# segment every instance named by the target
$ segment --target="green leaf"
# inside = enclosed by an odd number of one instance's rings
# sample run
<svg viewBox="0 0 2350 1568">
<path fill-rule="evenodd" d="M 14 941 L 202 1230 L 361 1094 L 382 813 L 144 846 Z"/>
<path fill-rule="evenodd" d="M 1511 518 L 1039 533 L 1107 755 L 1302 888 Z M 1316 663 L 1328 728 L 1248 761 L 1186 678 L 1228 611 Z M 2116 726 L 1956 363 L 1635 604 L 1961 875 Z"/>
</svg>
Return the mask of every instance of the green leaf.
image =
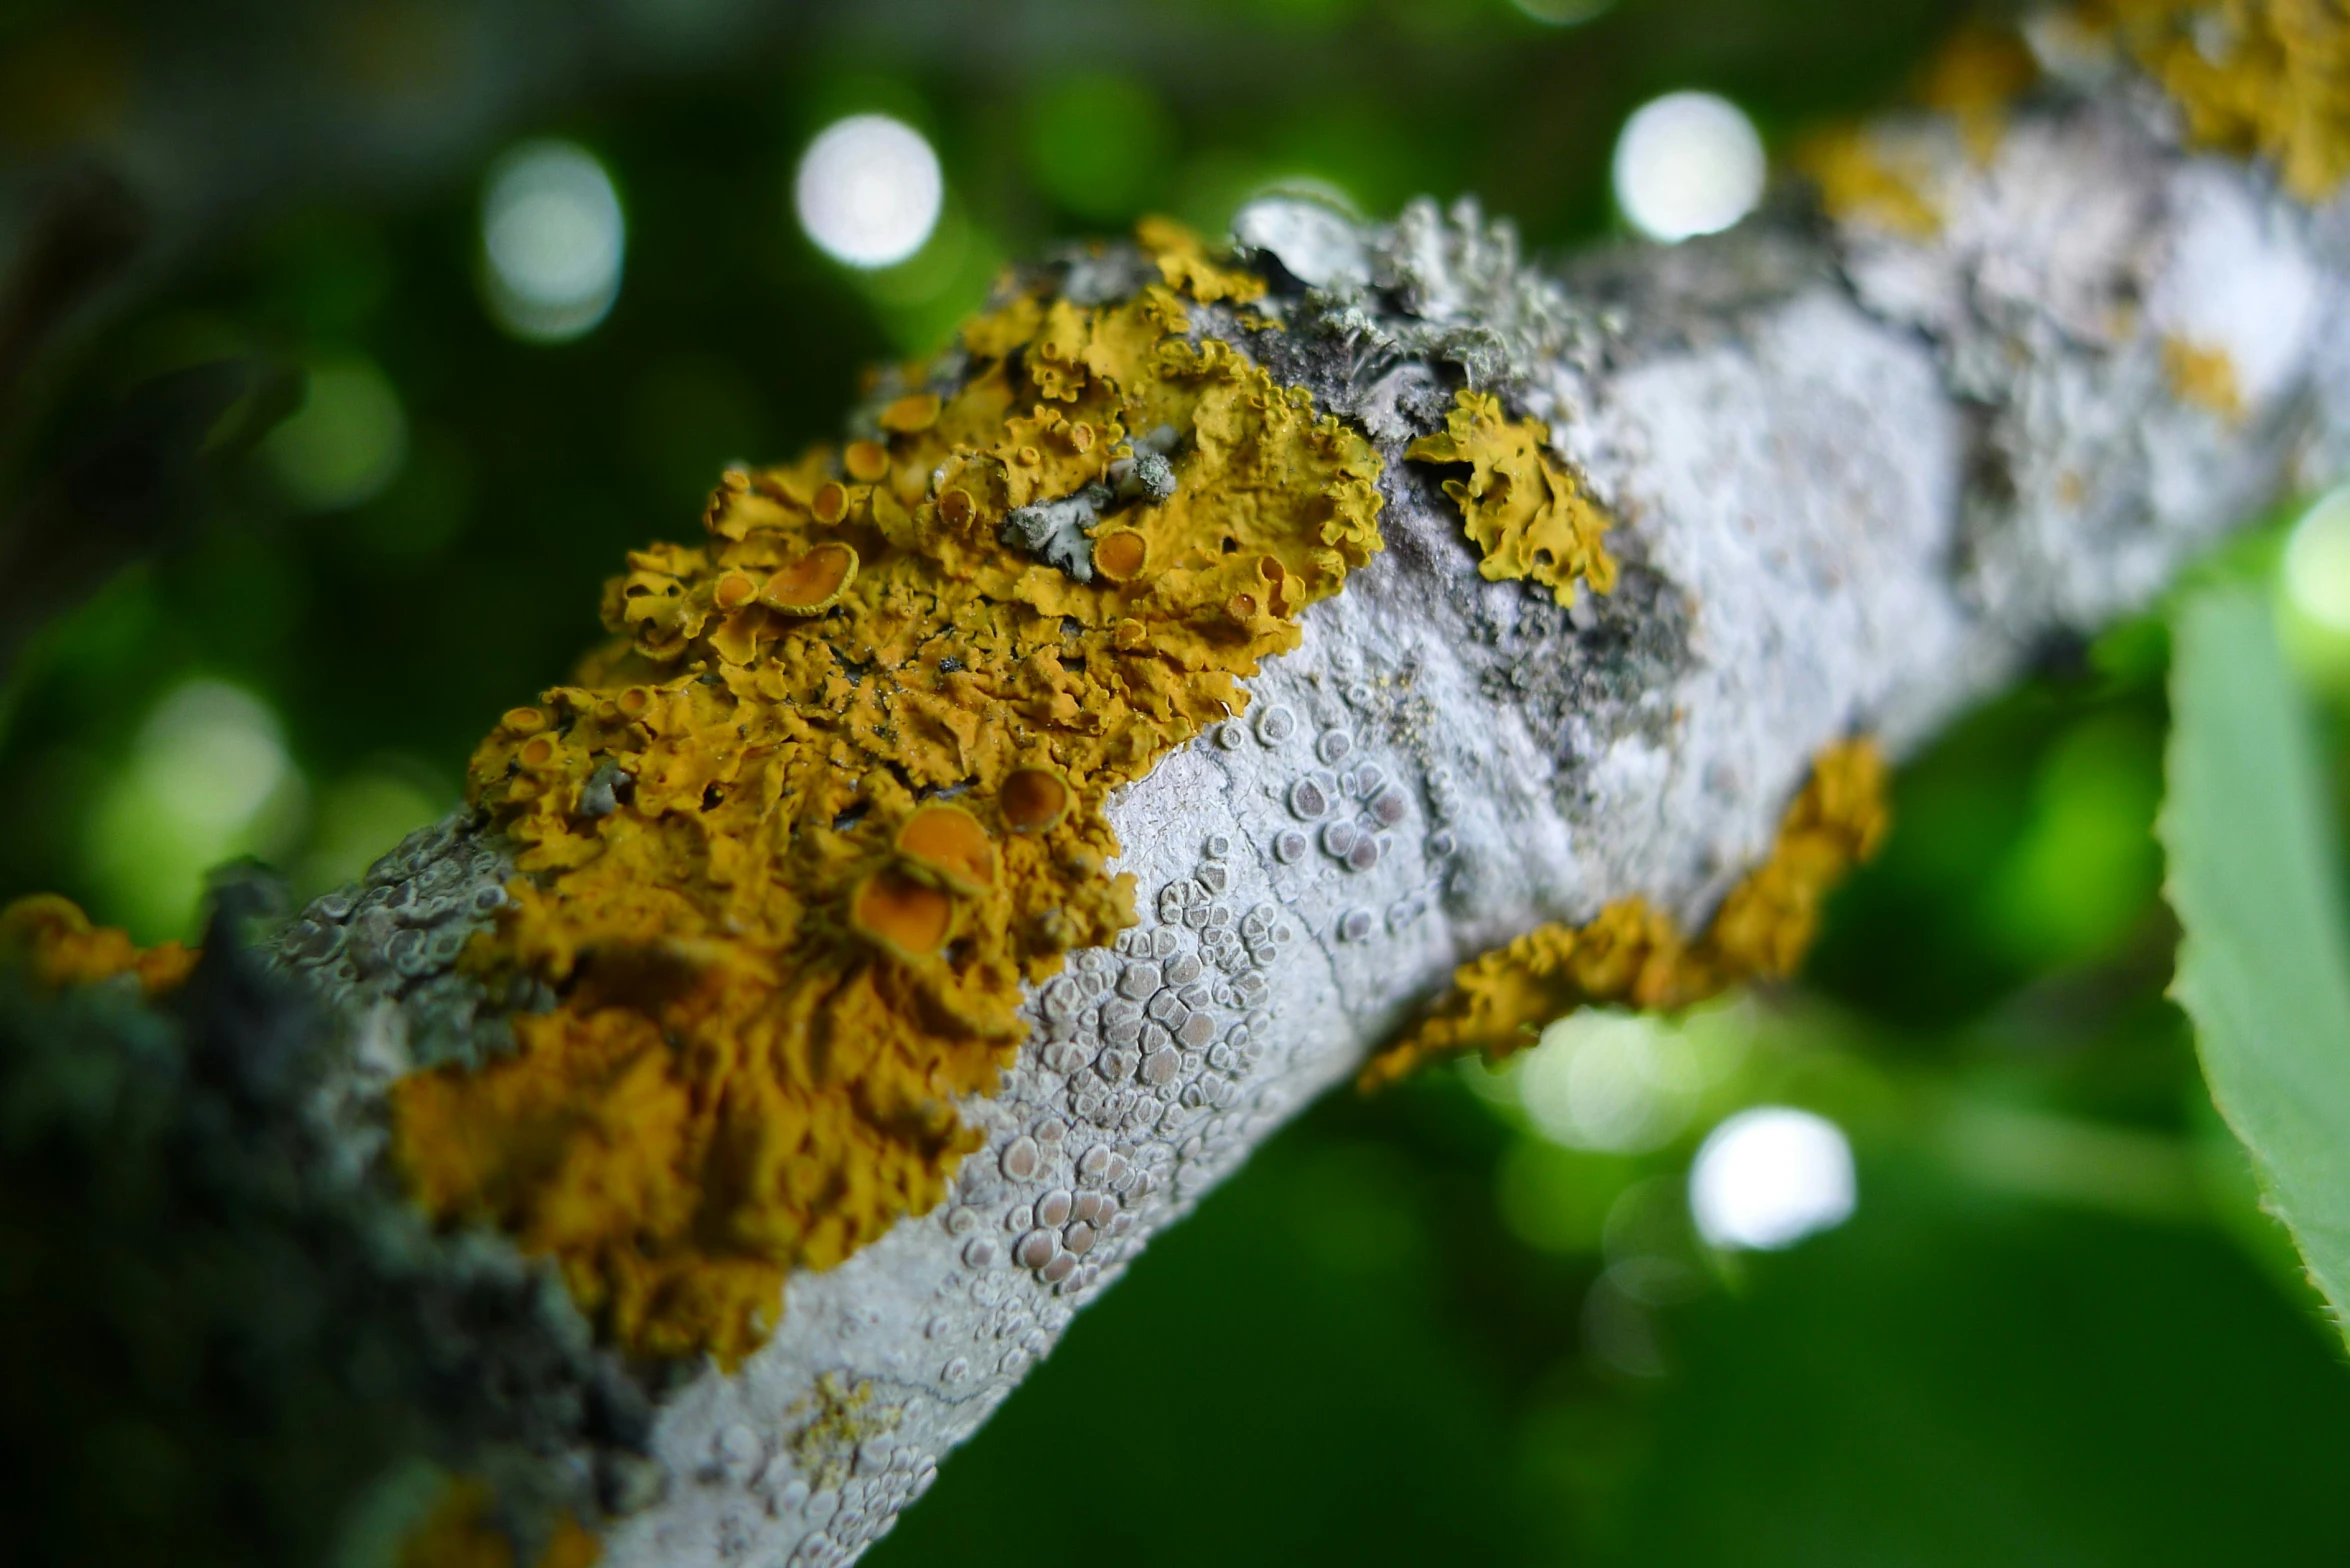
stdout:
<svg viewBox="0 0 2350 1568">
<path fill-rule="evenodd" d="M 2195 1024 L 2201 1058 L 2216 1106 L 2251 1154 L 2268 1206 L 2289 1228 L 2314 1281 L 2343 1326 L 2350 1303 L 2350 943 L 2336 881 L 2337 859 L 2314 742 L 2263 598 L 2242 586 L 2202 590 L 2182 602 L 2176 626 L 2167 796 L 2159 828 L 2169 858 L 2166 891 L 2184 930 L 2172 992 Z"/>
</svg>

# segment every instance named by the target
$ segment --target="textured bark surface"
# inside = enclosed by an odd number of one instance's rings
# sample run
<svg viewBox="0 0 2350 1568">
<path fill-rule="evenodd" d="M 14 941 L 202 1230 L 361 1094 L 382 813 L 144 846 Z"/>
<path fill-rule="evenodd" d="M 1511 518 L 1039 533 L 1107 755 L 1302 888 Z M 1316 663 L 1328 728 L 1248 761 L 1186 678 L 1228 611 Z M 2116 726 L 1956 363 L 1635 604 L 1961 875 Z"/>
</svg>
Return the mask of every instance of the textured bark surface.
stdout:
<svg viewBox="0 0 2350 1568">
<path fill-rule="evenodd" d="M 834 1563 L 878 1535 L 1132 1256 L 1309 1099 L 1345 1079 L 1466 959 L 1547 919 L 1586 920 L 1608 899 L 1642 893 L 1697 929 L 1728 886 L 1758 861 L 1819 748 L 1856 732 L 1908 751 L 2051 644 L 2144 605 L 2192 554 L 2278 497 L 2341 476 L 2350 452 L 2350 214 L 2299 207 L 2254 168 L 2182 152 L 2162 99 L 2128 79 L 2050 85 L 1984 153 L 1934 119 L 1883 128 L 1914 148 L 1942 223 L 1931 238 L 1787 205 L 1716 241 L 1609 253 L 1546 276 L 1468 207 L 1368 228 L 1292 203 L 1250 208 L 1238 228 L 1276 278 L 1277 335 L 1204 307 L 1194 317 L 1362 428 L 1386 458 L 1385 553 L 1306 617 L 1306 644 L 1253 680 L 1251 708 L 1173 756 L 1112 806 L 1143 923 L 1029 996 L 1034 1028 L 1000 1094 L 964 1107 L 989 1142 L 963 1165 L 952 1198 L 829 1272 L 792 1279 L 781 1330 L 733 1376 L 708 1368 L 659 1392 L 651 1427 L 582 1438 L 570 1461 L 618 1517 L 606 1540 L 613 1564 Z M 372 1079 L 494 1041 L 496 1008 L 449 968 L 465 935 L 493 913 L 508 863 L 463 823 L 409 845 L 357 897 L 306 912 L 281 951 L 344 1005 Z M 1615 516 L 1621 586 L 1566 609 L 1531 584 L 1485 582 L 1435 470 L 1402 457 L 1468 382 L 1539 418 Z M 2226 356 L 2241 408 L 2198 401 L 2176 372 L 2180 348 Z M 1134 259 L 1117 250 L 1060 264 L 1072 295 L 1120 289 Z M 359 1139 L 375 1113 L 361 1091 L 339 1112 Z"/>
</svg>

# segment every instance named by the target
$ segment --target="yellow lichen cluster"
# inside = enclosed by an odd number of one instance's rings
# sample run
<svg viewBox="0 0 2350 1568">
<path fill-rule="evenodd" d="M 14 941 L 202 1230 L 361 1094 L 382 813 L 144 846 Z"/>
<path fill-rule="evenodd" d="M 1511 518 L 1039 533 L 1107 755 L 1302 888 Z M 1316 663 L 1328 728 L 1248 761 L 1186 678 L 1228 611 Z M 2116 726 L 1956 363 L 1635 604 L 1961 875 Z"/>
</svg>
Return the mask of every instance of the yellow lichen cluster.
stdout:
<svg viewBox="0 0 2350 1568">
<path fill-rule="evenodd" d="M 808 1418 L 791 1439 L 789 1446 L 799 1473 L 817 1492 L 837 1489 L 849 1478 L 860 1444 L 895 1430 L 902 1417 L 902 1407 L 876 1403 L 874 1383 L 862 1380 L 851 1388 L 837 1372 L 821 1373 L 811 1395 L 794 1408 L 793 1415 L 808 1413 Z"/>
<path fill-rule="evenodd" d="M 1823 212 L 1841 222 L 1864 221 L 1900 237 L 1923 242 L 1939 234 L 1945 217 L 1939 204 L 1926 193 L 1932 182 L 1932 167 L 1923 150 L 1891 145 L 1869 126 L 1849 126 L 1810 136 L 1795 149 L 1792 162 L 1815 186 Z"/>
<path fill-rule="evenodd" d="M 2337 0 L 2083 0 L 2078 16 L 2093 31 L 2112 35 L 2165 88 L 2181 108 L 2189 134 L 2200 144 L 2274 160 L 2288 189 L 2308 202 L 2327 200 L 2350 175 L 2350 12 Z"/>
<path fill-rule="evenodd" d="M 990 1092 L 1021 1037 L 1018 988 L 1132 922 L 1131 879 L 1110 877 L 1106 795 L 1246 699 L 1236 680 L 1299 641 L 1298 615 L 1378 550 L 1378 458 L 1366 442 L 1218 340 L 1190 341 L 1184 299 L 1159 284 L 1099 310 L 1027 293 L 964 329 L 974 369 L 959 391 L 902 397 L 879 420 L 886 439 L 726 478 L 706 513 L 707 542 L 635 551 L 603 605 L 615 641 L 588 659 L 576 682 L 508 714 L 473 759 L 469 794 L 517 846 L 515 902 L 466 960 L 483 974 L 527 973 L 556 988 L 554 1010 L 515 1018 L 516 1054 L 475 1072 L 449 1067 L 395 1086 L 397 1151 L 419 1198 L 436 1217 L 495 1221 L 533 1253 L 553 1255 L 606 1334 L 637 1353 L 740 1357 L 773 1329 L 788 1269 L 833 1266 L 904 1215 L 932 1208 L 976 1135 L 955 1114 L 956 1097 Z M 1083 584 L 1002 541 L 1008 511 L 1101 484 L 1129 437 L 1170 426 L 1181 435 L 1175 496 L 1107 518 L 1096 540 L 1119 566 Z M 1158 247 L 1169 276 L 1226 299 L 1243 293 L 1192 245 Z"/>
<path fill-rule="evenodd" d="M 2180 339 L 2166 338 L 2162 345 L 2165 374 L 2175 396 L 2186 402 L 2197 404 L 2231 424 L 2242 421 L 2246 412 L 2241 386 L 2233 361 L 2224 349 L 2203 347 Z"/>
<path fill-rule="evenodd" d="M 1914 97 L 1921 107 L 1953 117 L 1971 154 L 1979 162 L 1987 162 L 2004 132 L 2009 106 L 2039 79 L 2039 67 L 2015 28 L 1974 23 L 1960 27 L 1932 56 L 1918 78 Z"/>
<path fill-rule="evenodd" d="M 1573 604 L 1579 578 L 1601 594 L 1612 590 L 1617 567 L 1602 545 L 1611 520 L 1549 452 L 1549 431 L 1539 422 L 1510 420 L 1497 396 L 1462 389 L 1442 429 L 1412 443 L 1406 458 L 1437 464 L 1467 464 L 1471 470 L 1469 478 L 1444 480 L 1443 489 L 1462 510 L 1466 531 L 1483 553 L 1479 571 L 1487 580 L 1530 579 L 1552 589 L 1559 604 Z"/>
<path fill-rule="evenodd" d="M 122 928 L 96 927 L 76 904 L 56 894 L 21 897 L 0 910 L 0 953 L 17 955 L 38 987 L 49 990 L 99 983 L 122 974 L 135 974 L 147 998 L 154 999 L 179 988 L 201 955 L 175 940 L 140 950 Z"/>
<path fill-rule="evenodd" d="M 1874 853 L 1886 826 L 1884 761 L 1872 743 L 1862 740 L 1833 746 L 1816 758 L 1812 779 L 1783 817 L 1771 857 L 1727 894 L 1706 933 L 1693 942 L 1665 914 L 1637 897 L 1609 904 L 1587 925 L 1546 924 L 1456 970 L 1452 989 L 1409 1035 L 1373 1059 L 1359 1079 L 1366 1091 L 1397 1081 L 1426 1061 L 1478 1051 L 1495 1060 L 1533 1043 L 1547 1024 L 1586 1004 L 1626 1003 L 1651 1010 L 1685 1008 L 1749 978 L 1783 978 L 1794 971 L 1816 932 L 1820 902 L 1851 868 Z"/>
<path fill-rule="evenodd" d="M 514 1568 L 516 1553 L 512 1538 L 495 1522 L 495 1494 L 487 1483 L 470 1477 L 447 1484 L 431 1513 L 400 1542 L 399 1568 Z M 591 1568 L 603 1555 L 600 1540 L 566 1515 L 535 1560 L 536 1568 Z"/>
<path fill-rule="evenodd" d="M 1136 226 L 1138 243 L 1153 260 L 1167 284 L 1204 303 L 1223 301 L 1241 303 L 1260 299 L 1267 291 L 1266 281 L 1256 273 L 1219 263 L 1194 232 L 1165 218 L 1149 217 Z"/>
</svg>

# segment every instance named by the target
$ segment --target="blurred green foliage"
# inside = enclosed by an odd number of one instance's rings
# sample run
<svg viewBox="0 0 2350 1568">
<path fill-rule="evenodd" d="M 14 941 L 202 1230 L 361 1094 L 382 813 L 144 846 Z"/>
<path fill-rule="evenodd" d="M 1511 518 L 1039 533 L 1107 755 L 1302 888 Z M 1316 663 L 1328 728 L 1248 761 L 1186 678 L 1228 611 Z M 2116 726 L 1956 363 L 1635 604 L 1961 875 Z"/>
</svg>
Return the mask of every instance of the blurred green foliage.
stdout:
<svg viewBox="0 0 2350 1568">
<path fill-rule="evenodd" d="M 1388 1562 L 2058 1563 L 2343 1560 L 2350 1379 L 2197 1077 L 2186 1029 L 2162 997 L 2175 930 L 2155 895 L 2166 640 L 2152 621 L 2065 652 L 1901 773 L 1888 852 L 1841 896 L 1804 985 L 1693 1021 L 1705 1067 L 1636 1149 L 1596 1152 L 1559 1143 L 1509 1074 L 1438 1074 L 1370 1103 L 1342 1095 L 1316 1108 L 1144 1259 L 959 1457 L 873 1561 Z M 250 207 L 182 272 L 76 348 L 50 385 L 50 429 L 68 432 L 158 370 L 226 354 L 305 366 L 310 401 L 223 486 L 193 547 L 131 567 L 52 625 L 9 678 L 0 749 L 0 893 L 57 888 L 149 939 L 187 931 L 204 863 L 259 851 L 315 892 L 454 802 L 465 755 L 501 710 L 563 674 L 594 635 L 598 587 L 635 543 L 691 535 L 716 468 L 831 436 L 868 363 L 936 348 L 1008 258 L 1164 209 L 1212 230 L 1253 190 L 1302 183 L 1381 213 L 1416 193 L 1476 193 L 1546 247 L 1607 230 L 1606 153 L 1627 111 L 1655 92 L 1701 85 L 1736 97 L 1774 140 L 1891 92 L 1963 6 L 1939 0 L 1524 0 L 1151 0 L 1129 6 L 820 8 L 693 67 L 589 72 L 430 179 L 324 186 Z M 525 345 L 491 324 L 474 279 L 480 174 L 506 145 L 542 133 L 576 139 L 610 168 L 629 224 L 625 276 L 611 317 L 574 343 Z M 1721 1115 L 1766 1100 L 1830 1115 L 1859 1150 L 1855 1217 L 1781 1256 L 1720 1256 L 1691 1232 L 1683 1188 L 1693 1151 Z M 868 275 L 825 262 L 794 227 L 789 188 L 797 152 L 831 119 L 869 109 L 906 119 L 939 149 L 948 191 L 938 228 L 912 259 Z M 120 2 L 0 11 L 0 38 L 37 61 L 53 35 L 152 42 L 156 8 Z M 33 113 L 135 115 L 136 75 L 110 99 L 15 101 L 0 138 Z"/>
</svg>

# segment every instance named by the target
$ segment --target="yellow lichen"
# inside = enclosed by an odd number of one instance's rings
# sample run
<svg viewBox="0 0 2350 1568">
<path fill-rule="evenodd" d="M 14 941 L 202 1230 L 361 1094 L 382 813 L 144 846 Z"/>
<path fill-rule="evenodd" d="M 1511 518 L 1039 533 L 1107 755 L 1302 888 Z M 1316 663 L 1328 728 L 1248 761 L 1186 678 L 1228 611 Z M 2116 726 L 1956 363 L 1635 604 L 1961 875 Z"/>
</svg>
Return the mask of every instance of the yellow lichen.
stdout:
<svg viewBox="0 0 2350 1568">
<path fill-rule="evenodd" d="M 121 928 L 96 927 L 76 904 L 56 894 L 22 896 L 0 910 L 0 954 L 16 955 L 38 987 L 49 990 L 96 984 L 123 974 L 135 974 L 145 995 L 152 1000 L 180 988 L 201 955 L 175 940 L 141 950 Z"/>
<path fill-rule="evenodd" d="M 1437 464 L 1466 464 L 1472 469 L 1468 480 L 1446 479 L 1442 489 L 1461 507 L 1468 535 L 1484 552 L 1479 572 L 1489 580 L 1530 579 L 1551 588 L 1560 605 L 1573 604 L 1578 578 L 1602 594 L 1613 589 L 1617 567 L 1602 545 L 1611 520 L 1549 452 L 1547 428 L 1538 422 L 1510 420 L 1496 396 L 1462 389 L 1442 430 L 1413 442 L 1406 458 Z"/>
<path fill-rule="evenodd" d="M 513 1539 L 495 1522 L 495 1496 L 488 1483 L 468 1477 L 447 1485 L 431 1513 L 400 1542 L 399 1568 L 514 1568 L 516 1553 Z M 590 1568 L 602 1558 L 601 1541 L 566 1515 L 535 1560 L 536 1568 Z"/>
<path fill-rule="evenodd" d="M 2327 200 L 2350 175 L 2350 12 L 2337 0 L 2083 0 L 2077 15 L 2092 31 L 2112 35 L 2173 96 L 2184 116 L 2188 133 L 2198 144 L 2273 159 L 2287 188 L 2307 202 Z"/>
<path fill-rule="evenodd" d="M 1102 532 L 1095 540 L 1093 563 L 1095 570 L 1114 583 L 1125 584 L 1134 582 L 1143 575 L 1147 562 L 1147 541 L 1143 535 L 1131 529 L 1110 529 Z"/>
<path fill-rule="evenodd" d="M 1921 154 L 1886 144 L 1870 126 L 1849 126 L 1812 136 L 1796 147 L 1793 163 L 1816 187 L 1823 212 L 1842 222 L 1865 221 L 1901 237 L 1928 240 L 1940 232 L 1944 218 L 1939 206 L 1925 193 L 1932 171 Z"/>
<path fill-rule="evenodd" d="M 1007 824 L 1013 832 L 1034 833 L 1049 831 L 1065 817 L 1075 797 L 1066 779 L 1050 768 L 1031 766 L 1016 768 L 1007 775 L 998 799 Z"/>
<path fill-rule="evenodd" d="M 1373 1059 L 1359 1079 L 1366 1090 L 1395 1082 L 1428 1060 L 1479 1052 L 1495 1060 L 1533 1043 L 1547 1024 L 1586 1004 L 1624 1003 L 1655 1010 L 1684 1008 L 1748 979 L 1791 975 L 1815 935 L 1822 898 L 1858 863 L 1873 854 L 1885 830 L 1884 764 L 1874 745 L 1864 740 L 1833 746 L 1816 759 L 1812 778 L 1783 817 L 1772 854 L 1726 896 L 1705 935 L 1690 942 L 1667 916 L 1637 897 L 1611 903 L 1586 925 L 1546 924 L 1456 970 L 1452 988 L 1409 1035 Z"/>
<path fill-rule="evenodd" d="M 942 409 L 942 400 L 936 393 L 925 392 L 899 397 L 882 410 L 878 421 L 884 430 L 904 434 L 918 433 L 935 423 Z"/>
<path fill-rule="evenodd" d="M 448 1067 L 394 1086 L 396 1150 L 419 1199 L 436 1217 L 493 1221 L 561 1264 L 577 1298 L 630 1351 L 737 1359 L 774 1327 L 788 1270 L 832 1266 L 904 1215 L 932 1208 L 976 1134 L 955 1115 L 957 1097 L 990 1092 L 1022 1035 L 1019 988 L 1132 922 L 1132 882 L 1104 871 L 1119 848 L 1102 810 L 1107 795 L 1246 701 L 1238 680 L 1299 641 L 1298 616 L 1378 550 L 1378 458 L 1365 441 L 1218 340 L 1190 341 L 1184 299 L 1159 285 L 1099 310 L 1022 294 L 965 328 L 973 373 L 935 409 L 892 404 L 885 463 L 814 452 L 793 465 L 725 475 L 707 510 L 705 543 L 641 549 L 605 595 L 613 641 L 535 708 L 543 723 L 502 722 L 473 759 L 468 791 L 517 847 L 514 903 L 465 960 L 486 978 L 525 973 L 554 987 L 559 1005 L 515 1020 L 516 1052 L 477 1071 Z M 1103 482 L 1129 431 L 1180 430 L 1176 495 L 1116 514 L 1147 572 L 1080 583 L 1001 540 L 1008 511 Z M 829 550 L 853 552 L 858 567 L 816 600 L 770 587 Z M 625 776 L 616 809 L 591 816 L 584 792 L 599 768 Z"/>
<path fill-rule="evenodd" d="M 825 541 L 776 571 L 752 595 L 730 590 L 735 583 L 749 581 L 742 573 L 723 573 L 715 588 L 715 607 L 723 611 L 739 608 L 753 597 L 772 608 L 792 616 L 812 616 L 831 608 L 854 582 L 860 559 L 854 547 L 838 541 Z"/>
<path fill-rule="evenodd" d="M 2199 405 L 2230 424 L 2242 421 L 2246 411 L 2240 383 L 2232 360 L 2224 349 L 2202 347 L 2177 338 L 2165 338 L 2162 347 L 2165 373 L 2173 392 L 2182 401 Z"/>
<path fill-rule="evenodd" d="M 898 867 L 883 867 L 867 875 L 852 894 L 849 909 L 850 925 L 899 958 L 916 962 L 936 955 L 944 948 L 953 929 L 955 910 L 953 898 L 940 887 L 915 880 Z"/>
<path fill-rule="evenodd" d="M 1917 84 L 1916 97 L 1921 107 L 1953 117 L 1970 152 L 1978 163 L 1987 163 L 2004 131 L 2009 106 L 2038 80 L 2039 67 L 2015 28 L 1971 24 L 1961 27 L 1930 59 Z"/>
<path fill-rule="evenodd" d="M 788 1443 L 800 1474 L 816 1492 L 837 1490 L 850 1476 L 860 1444 L 895 1430 L 902 1420 L 902 1407 L 876 1403 L 874 1384 L 865 1380 L 849 1388 L 837 1371 L 820 1374 L 812 1394 L 794 1407 L 793 1413 L 809 1412 L 809 1417 Z"/>
<path fill-rule="evenodd" d="M 996 881 L 996 854 L 985 829 L 970 812 L 952 804 L 931 804 L 920 807 L 905 820 L 896 837 L 899 854 L 955 891 L 975 895 L 985 893 Z"/>
<path fill-rule="evenodd" d="M 1252 272 L 1222 264 L 1211 256 L 1200 236 L 1185 226 L 1167 218 L 1154 216 L 1145 218 L 1137 227 L 1137 241 L 1156 264 L 1165 282 L 1204 303 L 1226 300 L 1238 303 L 1256 300 L 1266 294 L 1266 280 Z"/>
</svg>

